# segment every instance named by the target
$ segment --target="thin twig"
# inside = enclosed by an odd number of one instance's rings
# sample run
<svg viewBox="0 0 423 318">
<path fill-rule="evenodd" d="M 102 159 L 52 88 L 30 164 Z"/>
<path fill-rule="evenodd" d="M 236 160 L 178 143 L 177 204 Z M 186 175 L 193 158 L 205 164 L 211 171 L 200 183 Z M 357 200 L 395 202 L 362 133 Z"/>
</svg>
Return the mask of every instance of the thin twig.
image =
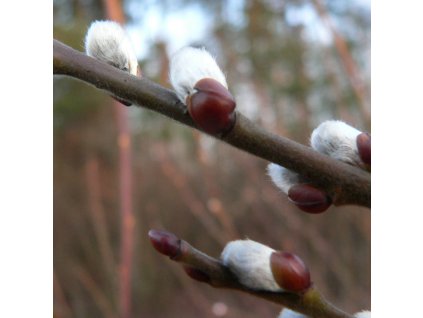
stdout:
<svg viewBox="0 0 423 318">
<path fill-rule="evenodd" d="M 338 161 L 317 152 L 310 148 L 280 136 L 268 132 L 255 124 L 238 112 L 237 119 L 233 129 L 224 136 L 214 136 L 238 148 L 269 161 L 279 164 L 304 176 L 331 196 L 335 205 L 348 204 L 355 204 L 370 207 L 371 199 L 371 182 L 370 174 L 365 171 Z M 160 86 L 144 78 L 140 79 L 94 59 L 71 48 L 54 39 L 53 73 L 71 76 L 84 81 L 133 103 L 160 113 L 191 127 L 198 129 L 186 111 L 186 106 L 179 101 L 175 93 Z"/>
<path fill-rule="evenodd" d="M 252 295 L 284 306 L 313 318 L 352 318 L 352 316 L 342 311 L 326 301 L 314 286 L 310 287 L 307 291 L 301 294 L 297 294 L 286 292 L 274 292 L 252 289 L 240 283 L 237 278 L 230 270 L 218 260 L 194 248 L 187 242 L 177 237 L 172 233 L 164 231 L 151 230 L 149 235 L 153 245 L 159 252 L 170 257 L 171 260 L 181 263 L 188 269 L 187 273 L 193 278 L 206 283 L 216 288 L 224 288 L 242 291 Z"/>
</svg>

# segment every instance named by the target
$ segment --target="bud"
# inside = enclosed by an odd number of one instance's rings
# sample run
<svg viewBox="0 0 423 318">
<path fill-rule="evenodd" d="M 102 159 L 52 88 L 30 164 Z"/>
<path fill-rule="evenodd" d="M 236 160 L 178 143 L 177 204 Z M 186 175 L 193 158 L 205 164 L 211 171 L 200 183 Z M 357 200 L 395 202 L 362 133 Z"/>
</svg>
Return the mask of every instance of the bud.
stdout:
<svg viewBox="0 0 423 318">
<path fill-rule="evenodd" d="M 195 86 L 197 82 L 204 78 L 210 78 L 215 80 L 225 87 L 227 89 L 228 88 L 225 77 L 215 60 L 205 48 L 184 47 L 172 55 L 170 61 L 170 70 L 169 75 L 171 84 L 175 90 L 177 95 L 182 103 L 186 104 L 187 97 L 195 92 L 194 86 Z"/>
<path fill-rule="evenodd" d="M 341 121 L 331 120 L 322 123 L 312 133 L 310 141 L 312 148 L 321 153 L 329 156 L 337 160 L 356 166 L 362 166 L 362 162 L 358 153 L 356 138 L 361 132 L 353 127 Z"/>
<path fill-rule="evenodd" d="M 362 312 L 355 313 L 354 316 L 356 318 L 371 318 L 371 312 L 369 311 L 360 311 Z"/>
<path fill-rule="evenodd" d="M 200 270 L 189 266 L 184 266 L 183 268 L 187 275 L 193 279 L 198 281 L 207 283 L 210 281 L 210 277 L 207 274 Z"/>
<path fill-rule="evenodd" d="M 85 38 L 85 47 L 87 55 L 113 66 L 121 70 L 136 76 L 141 76 L 135 52 L 128 37 L 122 27 L 118 23 L 111 21 L 95 21 L 90 25 Z M 131 102 L 125 100 L 115 96 L 111 96 L 116 100 L 126 106 L 131 106 Z"/>
<path fill-rule="evenodd" d="M 229 92 L 225 76 L 210 53 L 203 48 L 185 47 L 178 51 L 171 57 L 170 64 L 170 81 L 178 97 L 182 103 L 187 104 L 189 113 L 193 120 L 199 128 L 210 134 L 221 134 L 230 130 L 233 126 L 235 122 L 235 113 L 234 111 L 236 104 L 233 97 Z"/>
<path fill-rule="evenodd" d="M 291 187 L 288 192 L 288 197 L 297 207 L 306 212 L 315 214 L 324 212 L 329 208 L 332 202 L 330 198 L 326 194 L 326 193 L 308 184 L 298 184 Z"/>
<path fill-rule="evenodd" d="M 239 282 L 251 289 L 278 292 L 286 291 L 296 293 L 302 292 L 310 287 L 310 273 L 300 258 L 293 254 L 285 252 L 276 251 L 267 246 L 251 240 L 238 240 L 229 242 L 225 247 L 221 255 L 222 263 L 229 268 L 232 273 L 238 278 Z"/>
<path fill-rule="evenodd" d="M 291 310 L 287 308 L 284 308 L 279 315 L 278 318 L 308 318 L 308 316 L 301 314 L 295 311 Z"/>
<path fill-rule="evenodd" d="M 267 172 L 269 176 L 270 176 L 274 184 L 279 188 L 286 194 L 288 194 L 289 189 L 300 182 L 300 178 L 298 174 L 294 172 L 276 164 L 272 163 L 270 163 L 267 168 Z"/>
<path fill-rule="evenodd" d="M 235 100 L 226 88 L 216 80 L 209 78 L 204 78 L 197 82 L 194 87 L 195 93 L 188 96 L 186 101 L 190 115 L 196 124 L 206 132 L 211 134 L 224 133 L 230 130 L 233 126 L 235 122 L 235 114 L 234 110 L 236 105 Z"/>
<path fill-rule="evenodd" d="M 362 133 L 357 136 L 357 137 L 356 141 L 359 154 L 359 155 L 361 159 L 365 164 L 370 165 L 371 163 L 371 136 L 367 133 Z"/>
<path fill-rule="evenodd" d="M 273 253 L 270 258 L 270 262 L 271 270 L 273 274 L 275 281 L 286 291 L 297 293 L 303 292 L 308 289 L 311 285 L 310 277 L 310 273 L 308 269 L 301 259 L 297 256 L 291 253 L 278 251 Z"/>
<path fill-rule="evenodd" d="M 222 263 L 229 268 L 232 273 L 237 277 L 240 283 L 247 287 L 255 290 L 278 291 L 282 291 L 282 289 L 276 282 L 271 271 L 270 264 L 270 257 L 274 251 L 274 250 L 267 246 L 251 240 L 236 240 L 228 243 L 222 252 L 221 257 Z"/>
<path fill-rule="evenodd" d="M 135 52 L 128 37 L 122 27 L 118 23 L 111 21 L 95 21 L 90 25 L 85 38 L 85 47 L 87 55 L 109 64 L 119 69 L 136 76 L 138 73 L 138 63 Z"/>
<path fill-rule="evenodd" d="M 172 259 L 180 254 L 180 244 L 181 240 L 176 236 L 172 233 L 166 231 L 158 230 L 150 230 L 148 234 L 151 242 L 154 248 L 160 253 L 170 257 Z"/>
</svg>

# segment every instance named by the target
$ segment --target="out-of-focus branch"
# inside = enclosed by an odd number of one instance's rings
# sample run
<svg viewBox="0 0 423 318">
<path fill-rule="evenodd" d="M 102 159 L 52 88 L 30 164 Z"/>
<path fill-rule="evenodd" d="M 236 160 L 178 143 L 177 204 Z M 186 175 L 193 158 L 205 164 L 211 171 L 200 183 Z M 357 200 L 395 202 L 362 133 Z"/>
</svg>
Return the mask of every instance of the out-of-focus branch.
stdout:
<svg viewBox="0 0 423 318">
<path fill-rule="evenodd" d="M 352 318 L 352 316 L 335 307 L 323 298 L 316 288 L 312 286 L 305 292 L 301 294 L 297 294 L 286 292 L 272 292 L 252 289 L 240 283 L 235 275 L 224 265 L 218 260 L 194 248 L 190 244 L 171 233 L 165 231 L 151 230 L 149 235 L 153 245 L 159 252 L 170 257 L 171 260 L 181 263 L 190 277 L 199 281 L 207 283 L 213 287 L 218 288 L 224 288 L 237 290 L 248 293 L 252 295 L 284 306 L 314 318 Z"/>
<path fill-rule="evenodd" d="M 73 268 L 74 273 L 76 277 L 79 282 L 86 290 L 90 295 L 97 306 L 101 313 L 102 317 L 109 318 L 115 317 L 114 311 L 110 303 L 106 297 L 104 292 L 101 288 L 95 281 L 92 276 L 87 271 L 84 267 L 76 263 Z"/>
<path fill-rule="evenodd" d="M 368 94 L 365 90 L 363 83 L 359 76 L 356 64 L 353 59 L 349 50 L 346 42 L 343 37 L 339 34 L 335 28 L 325 7 L 321 0 L 312 0 L 311 2 L 314 6 L 318 14 L 327 27 L 331 33 L 333 38 L 336 50 L 341 60 L 341 62 L 348 76 L 349 81 L 352 88 L 361 107 L 361 111 L 364 119 L 368 124 L 370 121 L 370 109 L 366 98 Z"/>
<path fill-rule="evenodd" d="M 109 231 L 106 219 L 105 212 L 101 203 L 101 193 L 99 175 L 98 159 L 94 156 L 90 156 L 85 165 L 86 180 L 87 186 L 87 196 L 89 207 L 92 224 L 99 248 L 100 255 L 101 257 L 107 273 L 110 278 L 110 290 L 115 290 L 115 262 L 113 254 L 113 250 L 110 242 Z"/>
<path fill-rule="evenodd" d="M 62 285 L 55 271 L 53 269 L 53 291 L 54 307 L 53 316 L 56 317 L 69 318 L 74 316 L 70 307 L 68 301 L 67 301 L 63 291 Z"/>
<path fill-rule="evenodd" d="M 347 204 L 355 204 L 370 207 L 371 199 L 371 182 L 370 173 L 330 158 L 315 151 L 310 148 L 283 137 L 272 134 L 259 127 L 238 112 L 236 122 L 232 130 L 225 135 L 216 137 L 238 148 L 269 161 L 276 163 L 296 172 L 309 179 L 318 187 L 326 191 L 336 205 Z M 92 58 L 65 45 L 54 39 L 53 70 L 54 74 L 61 74 L 77 78 L 129 101 L 155 111 L 191 127 L 198 129 L 186 111 L 186 107 L 178 99 L 175 93 L 160 86 L 144 78 L 138 78 Z"/>
<path fill-rule="evenodd" d="M 115 109 L 116 123 L 118 134 L 119 164 L 119 181 L 120 203 L 121 231 L 119 277 L 119 296 L 120 318 L 129 318 L 131 315 L 131 300 L 132 296 L 131 289 L 132 266 L 133 258 L 134 232 L 135 222 L 132 197 L 133 184 L 132 175 L 132 149 L 127 108 L 122 106 L 119 102 L 114 101 L 113 105 Z M 121 24 L 125 24 L 125 18 L 120 0 L 103 0 L 107 18 Z"/>
<path fill-rule="evenodd" d="M 190 213 L 203 225 L 205 231 L 219 243 L 224 244 L 229 234 L 224 231 L 217 224 L 205 208 L 202 202 L 194 195 L 189 187 L 186 176 L 177 169 L 169 158 L 167 153 L 164 151 L 157 151 L 156 155 L 158 157 L 162 173 L 170 180 L 177 191 L 180 197 L 186 204 L 189 208 Z"/>
</svg>

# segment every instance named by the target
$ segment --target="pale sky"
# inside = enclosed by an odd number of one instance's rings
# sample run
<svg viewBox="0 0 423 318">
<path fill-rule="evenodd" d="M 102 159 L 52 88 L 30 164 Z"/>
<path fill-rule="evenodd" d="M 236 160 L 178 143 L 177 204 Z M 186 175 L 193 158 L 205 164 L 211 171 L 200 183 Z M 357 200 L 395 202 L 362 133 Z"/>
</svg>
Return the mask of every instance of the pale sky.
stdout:
<svg viewBox="0 0 423 318">
<path fill-rule="evenodd" d="M 213 23 L 212 17 L 207 15 L 200 4 L 196 4 L 185 6 L 167 13 L 163 13 L 162 8 L 154 4 L 144 8 L 140 3 L 134 1 L 129 4 L 129 12 L 132 12 L 133 20 L 138 22 L 130 24 L 126 27 L 139 59 L 144 58 L 148 53 L 149 47 L 157 40 L 165 40 L 168 44 L 169 53 L 172 53 L 182 47 L 194 42 L 200 41 L 206 37 Z M 313 10 L 306 6 L 303 8 L 289 11 L 288 20 L 294 23 L 302 21 L 308 26 L 307 31 L 308 36 L 315 40 L 330 43 L 331 37 Z M 227 18 L 234 24 L 243 23 L 243 18 L 241 9 L 245 0 L 229 0 L 226 2 L 229 9 Z M 370 9 L 370 0 L 353 0 L 360 6 Z M 143 12 L 142 16 L 136 14 L 136 12 Z"/>
</svg>

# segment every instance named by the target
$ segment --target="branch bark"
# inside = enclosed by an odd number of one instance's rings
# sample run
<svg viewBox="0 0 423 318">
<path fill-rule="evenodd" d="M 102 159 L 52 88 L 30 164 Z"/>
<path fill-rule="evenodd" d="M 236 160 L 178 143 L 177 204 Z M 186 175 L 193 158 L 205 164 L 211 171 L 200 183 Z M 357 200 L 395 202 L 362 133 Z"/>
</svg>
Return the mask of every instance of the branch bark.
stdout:
<svg viewBox="0 0 423 318">
<path fill-rule="evenodd" d="M 194 248 L 187 242 L 179 238 L 172 233 L 164 231 L 152 230 L 149 233 L 150 239 L 155 249 L 159 252 L 167 256 L 172 260 L 182 264 L 187 274 L 192 278 L 199 281 L 207 283 L 213 287 L 231 289 L 241 291 L 274 303 L 280 304 L 284 306 L 313 318 L 352 318 L 354 317 L 342 311 L 331 304 L 322 296 L 314 286 L 310 287 L 307 291 L 301 294 L 297 294 L 286 292 L 274 292 L 252 289 L 240 283 L 237 278 L 229 269 L 218 260 Z"/>
<path fill-rule="evenodd" d="M 236 113 L 236 122 L 232 130 L 223 136 L 213 136 L 223 141 L 258 157 L 276 163 L 296 172 L 312 181 L 314 185 L 326 191 L 331 197 L 335 205 L 354 204 L 371 208 L 371 181 L 370 174 L 365 171 L 338 161 L 317 152 L 310 148 L 280 136 L 268 132 L 255 124 L 240 113 Z M 186 110 L 186 106 L 180 102 L 175 93 L 152 82 L 145 78 L 138 78 L 92 58 L 65 45 L 57 40 L 53 40 L 53 74 L 70 76 L 91 84 L 98 88 L 141 106 L 157 112 L 186 125 L 199 130 L 195 125 Z"/>
</svg>

